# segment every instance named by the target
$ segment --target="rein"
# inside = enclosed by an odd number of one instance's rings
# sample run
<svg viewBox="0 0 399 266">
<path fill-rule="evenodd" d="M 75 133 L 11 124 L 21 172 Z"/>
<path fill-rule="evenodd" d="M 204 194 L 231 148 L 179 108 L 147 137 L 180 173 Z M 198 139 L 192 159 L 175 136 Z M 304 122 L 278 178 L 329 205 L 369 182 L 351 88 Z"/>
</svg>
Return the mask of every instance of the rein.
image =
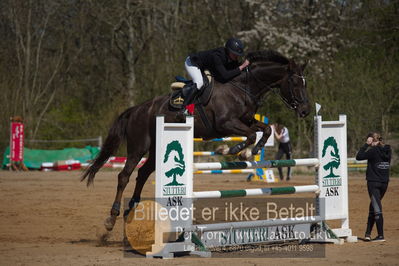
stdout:
<svg viewBox="0 0 399 266">
<path fill-rule="evenodd" d="M 273 86 L 277 85 L 280 81 L 280 80 L 270 85 L 266 84 L 262 81 L 256 78 L 256 76 L 250 71 L 249 67 L 246 67 L 245 70 L 246 74 L 245 81 L 245 86 L 243 87 L 239 85 L 234 81 L 230 81 L 231 84 L 242 91 L 251 98 L 252 101 L 258 106 L 260 106 L 262 101 L 266 96 L 265 92 L 272 91 L 277 94 L 283 99 L 283 98 L 278 92 L 274 90 L 272 86 Z M 266 88 L 261 88 L 259 92 L 255 94 L 251 93 L 249 89 L 248 88 L 248 76 L 249 74 L 255 79 L 256 83 L 260 83 Z M 260 98 L 261 94 L 262 95 L 265 94 L 264 96 Z"/>
<path fill-rule="evenodd" d="M 247 72 L 249 72 L 254 79 L 255 79 L 256 83 L 260 83 L 262 87 L 264 86 L 265 88 L 261 88 L 259 92 L 256 95 L 256 97 L 258 97 L 268 91 L 273 91 L 273 87 L 279 83 L 280 83 L 281 80 L 280 80 L 269 85 L 262 81 L 257 78 L 247 66 Z M 259 89 L 259 86 L 258 87 Z"/>
<path fill-rule="evenodd" d="M 261 100 L 259 98 L 258 100 L 258 95 L 255 95 L 248 90 L 248 78 L 249 68 L 247 67 L 246 66 L 245 71 L 246 71 L 245 84 L 244 88 L 239 85 L 234 81 L 232 80 L 228 82 L 231 84 L 235 87 L 239 89 L 245 93 L 245 95 L 248 95 L 251 99 L 257 106 L 261 106 L 260 105 Z"/>
</svg>

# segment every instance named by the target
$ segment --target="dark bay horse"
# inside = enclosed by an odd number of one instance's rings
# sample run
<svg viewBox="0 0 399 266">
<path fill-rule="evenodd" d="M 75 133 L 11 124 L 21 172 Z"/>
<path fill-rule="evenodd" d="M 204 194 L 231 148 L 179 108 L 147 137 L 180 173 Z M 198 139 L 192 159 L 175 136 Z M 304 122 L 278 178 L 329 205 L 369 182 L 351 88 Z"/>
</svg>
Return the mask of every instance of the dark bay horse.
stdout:
<svg viewBox="0 0 399 266">
<path fill-rule="evenodd" d="M 205 112 L 214 130 L 209 130 L 197 115 L 195 115 L 195 137 L 201 137 L 206 139 L 224 137 L 233 135 L 246 136 L 247 140 L 230 148 L 227 153 L 235 154 L 254 143 L 256 139 L 256 131 L 263 131 L 263 136 L 256 146 L 252 149 L 252 153 L 256 154 L 266 142 L 271 133 L 271 127 L 254 119 L 254 115 L 260 105 L 264 95 L 271 90 L 277 93 L 288 107 L 294 110 L 300 118 L 309 115 L 310 108 L 303 71 L 305 66 L 299 66 L 295 62 L 274 51 L 269 51 L 250 52 L 247 57 L 251 63 L 248 68 L 230 82 L 224 84 L 215 82 L 215 86 L 212 97 L 205 108 Z M 165 115 L 165 122 L 176 122 L 176 112 L 169 107 L 169 95 L 163 95 L 152 99 L 139 105 L 130 108 L 123 112 L 114 122 L 98 156 L 82 176 L 82 181 L 87 178 L 87 186 L 92 183 L 97 172 L 103 165 L 117 150 L 121 142 L 127 140 L 127 160 L 125 166 L 118 176 L 117 193 L 111 209 L 111 215 L 105 220 L 105 225 L 108 230 L 112 230 L 120 210 L 122 195 L 132 173 L 141 158 L 148 152 L 148 158 L 145 164 L 139 169 L 133 196 L 129 204 L 130 209 L 140 200 L 142 189 L 149 176 L 155 169 L 155 157 L 156 115 Z"/>
</svg>

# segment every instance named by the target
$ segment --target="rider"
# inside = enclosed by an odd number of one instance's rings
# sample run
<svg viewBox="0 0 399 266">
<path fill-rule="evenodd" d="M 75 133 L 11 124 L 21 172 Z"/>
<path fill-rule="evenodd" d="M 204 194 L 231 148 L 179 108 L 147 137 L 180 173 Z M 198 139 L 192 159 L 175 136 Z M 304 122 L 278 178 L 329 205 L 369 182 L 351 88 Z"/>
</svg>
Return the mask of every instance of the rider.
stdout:
<svg viewBox="0 0 399 266">
<path fill-rule="evenodd" d="M 209 70 L 216 81 L 223 83 L 227 82 L 240 74 L 242 70 L 248 66 L 250 62 L 246 60 L 240 65 L 238 61 L 239 57 L 244 55 L 244 45 L 239 39 L 231 38 L 226 41 L 225 47 L 221 47 L 205 51 L 201 51 L 197 53 L 191 54 L 186 58 L 185 65 L 186 70 L 192 79 L 193 81 L 188 93 L 184 99 L 183 108 L 184 114 L 188 114 L 188 113 L 185 107 L 192 102 L 195 97 L 201 90 L 204 83 L 202 73 L 205 69 Z"/>
</svg>

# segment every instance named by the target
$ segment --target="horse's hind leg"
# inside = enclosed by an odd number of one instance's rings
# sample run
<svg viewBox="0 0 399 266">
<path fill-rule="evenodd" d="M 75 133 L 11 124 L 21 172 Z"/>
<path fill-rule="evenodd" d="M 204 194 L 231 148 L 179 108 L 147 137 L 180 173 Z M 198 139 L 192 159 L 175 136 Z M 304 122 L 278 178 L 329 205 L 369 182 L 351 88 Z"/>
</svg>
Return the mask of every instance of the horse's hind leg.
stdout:
<svg viewBox="0 0 399 266">
<path fill-rule="evenodd" d="M 121 202 L 123 192 L 125 188 L 129 181 L 131 175 L 134 169 L 140 160 L 142 156 L 143 155 L 136 155 L 134 156 L 128 156 L 126 163 L 123 169 L 118 175 L 118 180 L 117 191 L 114 202 L 111 209 L 110 214 L 110 216 L 105 220 L 104 224 L 107 230 L 110 231 L 112 230 L 115 224 L 117 216 L 119 216 L 120 212 Z"/>
<path fill-rule="evenodd" d="M 151 147 L 150 149 L 148 158 L 144 165 L 139 169 L 137 178 L 136 179 L 136 184 L 134 192 L 132 197 L 129 203 L 129 207 L 130 208 L 125 211 L 125 215 L 129 214 L 130 209 L 134 208 L 139 201 L 140 203 L 142 190 L 148 178 L 155 169 L 155 147 Z"/>
</svg>

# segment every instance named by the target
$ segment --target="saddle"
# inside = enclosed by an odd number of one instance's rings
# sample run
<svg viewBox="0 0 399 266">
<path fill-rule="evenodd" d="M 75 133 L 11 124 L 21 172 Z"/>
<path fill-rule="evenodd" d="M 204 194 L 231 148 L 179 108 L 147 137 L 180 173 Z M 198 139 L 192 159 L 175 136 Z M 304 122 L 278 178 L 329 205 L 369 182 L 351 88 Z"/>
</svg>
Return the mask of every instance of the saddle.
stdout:
<svg viewBox="0 0 399 266">
<path fill-rule="evenodd" d="M 176 76 L 175 79 L 176 81 L 171 84 L 172 93 L 170 95 L 169 104 L 172 108 L 180 111 L 183 107 L 184 98 L 188 95 L 188 93 L 192 86 L 186 86 L 193 83 L 192 80 L 188 80 L 180 76 Z M 213 80 L 210 72 L 206 70 L 202 73 L 203 75 L 204 83 L 203 87 L 193 102 L 193 104 L 206 106 L 210 100 L 213 90 Z"/>
</svg>

